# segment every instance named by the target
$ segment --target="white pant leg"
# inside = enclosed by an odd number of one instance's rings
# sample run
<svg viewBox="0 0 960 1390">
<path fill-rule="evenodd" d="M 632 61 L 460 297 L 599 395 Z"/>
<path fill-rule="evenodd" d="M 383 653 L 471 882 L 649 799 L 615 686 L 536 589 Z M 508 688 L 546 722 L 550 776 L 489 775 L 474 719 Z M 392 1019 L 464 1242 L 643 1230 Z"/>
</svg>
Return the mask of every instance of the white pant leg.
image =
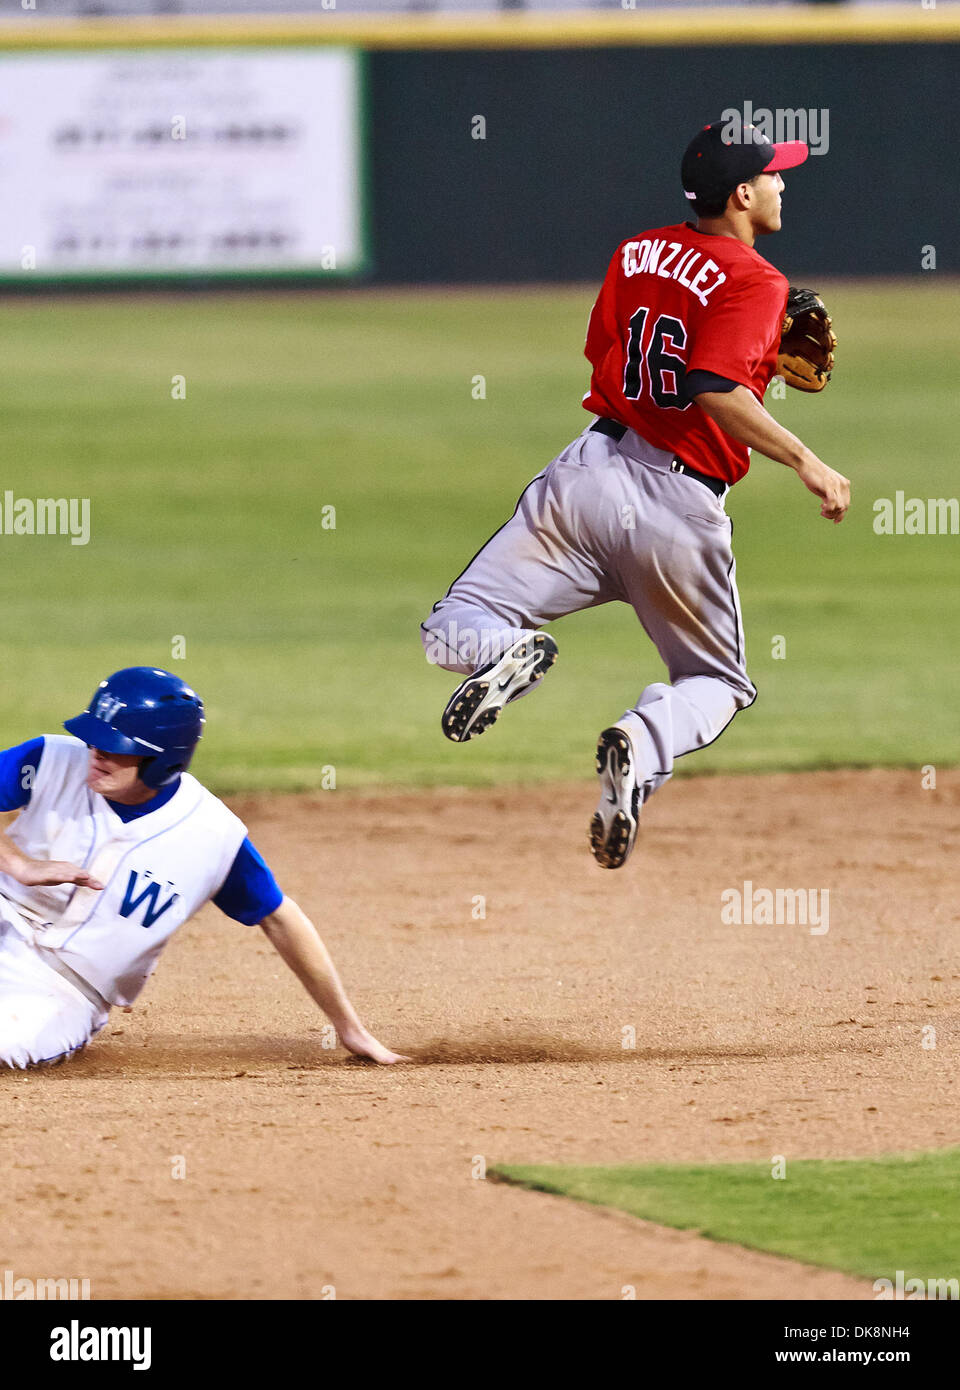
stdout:
<svg viewBox="0 0 960 1390">
<path fill-rule="evenodd" d="M 628 729 L 637 750 L 638 776 L 646 797 L 671 776 L 676 758 L 714 741 L 738 711 L 752 703 L 757 694 L 747 674 L 731 540 L 732 526 L 721 501 L 700 481 L 669 471 L 670 452 L 657 450 L 630 430 L 620 442 L 588 428 L 524 491 L 513 517 L 489 540 L 421 626 L 427 660 L 466 675 L 498 658 L 514 641 L 558 617 L 616 599 L 631 604 L 666 666 L 670 681 L 652 683 L 618 722 Z"/>
<path fill-rule="evenodd" d="M 753 703 L 757 692 L 746 672 L 742 623 L 731 544 L 732 526 L 721 501 L 698 481 L 627 457 L 624 496 L 632 488 L 636 502 L 635 526 L 625 534 L 616 567 L 627 597 L 667 667 L 670 683 L 656 682 L 646 687 L 636 705 L 617 721 L 629 731 L 638 755 L 638 778 L 647 797 L 672 775 L 676 758 L 714 742 L 739 710 Z"/>
<path fill-rule="evenodd" d="M 738 710 L 752 703 L 752 699 L 736 695 L 730 685 L 716 677 L 691 677 L 673 684 L 653 683 L 645 688 L 636 706 L 624 714 L 617 722 L 628 730 L 638 755 L 637 781 L 641 784 L 644 801 L 673 775 L 675 759 L 715 741 L 731 721 Z"/>
<path fill-rule="evenodd" d="M 107 1022 L 110 1007 L 104 1002 L 96 1003 L 44 962 L 41 952 L 24 939 L 9 925 L 0 920 L 0 1066 L 23 1068 L 63 1058 L 87 1043 Z"/>
<path fill-rule="evenodd" d="M 590 503 L 594 467 L 605 458 L 603 435 L 587 432 L 577 437 L 553 462 L 526 487 L 511 518 L 489 539 L 421 625 L 421 637 L 428 661 L 465 676 L 496 661 L 511 644 L 559 617 L 618 598 L 600 558 L 589 548 L 579 518 Z"/>
</svg>

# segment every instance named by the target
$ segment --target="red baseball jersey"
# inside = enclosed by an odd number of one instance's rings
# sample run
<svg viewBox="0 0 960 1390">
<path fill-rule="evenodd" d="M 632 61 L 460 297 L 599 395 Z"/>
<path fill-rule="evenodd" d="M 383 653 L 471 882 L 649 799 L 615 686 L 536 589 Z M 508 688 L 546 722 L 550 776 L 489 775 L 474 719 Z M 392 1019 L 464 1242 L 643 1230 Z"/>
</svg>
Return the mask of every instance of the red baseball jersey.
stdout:
<svg viewBox="0 0 960 1390">
<path fill-rule="evenodd" d="M 761 402 L 775 368 L 788 285 L 786 278 L 754 250 L 734 237 L 703 234 L 687 223 L 645 232 L 621 244 L 614 255 L 590 318 L 584 352 L 593 367 L 591 386 L 582 403 L 592 413 L 617 420 L 640 434 L 655 447 L 671 451 L 687 464 L 731 484 L 742 478 L 749 468 L 749 449 L 723 432 L 684 392 L 685 373 L 698 368 L 745 385 Z"/>
</svg>

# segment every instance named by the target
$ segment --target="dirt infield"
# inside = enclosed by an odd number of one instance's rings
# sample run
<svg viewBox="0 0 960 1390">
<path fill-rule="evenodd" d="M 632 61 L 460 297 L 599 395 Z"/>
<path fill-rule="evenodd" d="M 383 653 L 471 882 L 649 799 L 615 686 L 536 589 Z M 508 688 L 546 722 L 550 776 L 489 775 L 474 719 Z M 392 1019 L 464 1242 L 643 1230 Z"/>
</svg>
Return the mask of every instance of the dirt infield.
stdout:
<svg viewBox="0 0 960 1390">
<path fill-rule="evenodd" d="M 319 924 L 361 1012 L 385 1043 L 418 1054 L 419 1065 L 380 1070 L 321 1047 L 323 1020 L 260 934 L 208 909 L 177 936 L 135 1012 L 114 1011 L 107 1029 L 83 1056 L 58 1069 L 0 1076 L 5 1189 L 0 1264 L 22 1277 L 89 1277 L 93 1298 L 353 1298 L 620 1298 L 626 1284 L 641 1298 L 871 1298 L 870 1284 L 475 1177 L 483 1162 L 696 1160 L 857 1155 L 959 1145 L 960 969 L 955 867 L 960 846 L 960 776 L 941 773 L 939 790 L 922 790 L 920 774 L 873 771 L 680 780 L 653 799 L 634 859 L 618 874 L 597 869 L 585 846 L 594 785 L 405 795 L 260 798 L 233 802 L 281 880 Z M 737 925 L 721 921 L 721 894 L 749 882 L 758 888 L 829 889 L 829 931 L 813 935 L 808 925 Z M 936 1028 L 936 1047 L 921 1046 L 926 1024 Z"/>
</svg>

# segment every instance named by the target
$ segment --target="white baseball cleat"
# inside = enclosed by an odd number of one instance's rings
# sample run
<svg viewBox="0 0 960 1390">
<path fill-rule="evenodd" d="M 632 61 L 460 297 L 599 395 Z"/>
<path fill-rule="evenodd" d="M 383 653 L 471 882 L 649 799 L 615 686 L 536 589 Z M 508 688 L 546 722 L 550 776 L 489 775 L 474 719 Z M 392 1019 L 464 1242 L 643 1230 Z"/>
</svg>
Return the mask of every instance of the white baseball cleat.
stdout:
<svg viewBox="0 0 960 1390">
<path fill-rule="evenodd" d="M 596 769 L 601 782 L 601 795 L 599 804 L 591 822 L 589 836 L 591 850 L 601 868 L 618 869 L 626 862 L 635 844 L 642 802 L 641 790 L 636 780 L 634 749 L 627 733 L 618 726 L 612 726 L 601 733 L 597 746 Z"/>
<path fill-rule="evenodd" d="M 443 713 L 441 723 L 445 736 L 455 742 L 464 742 L 481 733 L 496 721 L 505 705 L 528 691 L 539 682 L 557 659 L 558 649 L 554 640 L 546 633 L 535 633 L 520 639 L 497 661 L 470 676 L 457 687 Z"/>
</svg>

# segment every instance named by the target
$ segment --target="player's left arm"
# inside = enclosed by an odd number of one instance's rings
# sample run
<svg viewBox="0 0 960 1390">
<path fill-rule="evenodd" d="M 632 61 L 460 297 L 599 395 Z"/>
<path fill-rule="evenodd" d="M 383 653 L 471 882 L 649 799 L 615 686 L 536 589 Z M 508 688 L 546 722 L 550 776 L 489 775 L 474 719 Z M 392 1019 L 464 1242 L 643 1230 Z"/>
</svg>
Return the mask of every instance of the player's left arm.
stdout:
<svg viewBox="0 0 960 1390">
<path fill-rule="evenodd" d="M 411 1060 L 386 1048 L 363 1025 L 347 995 L 331 957 L 314 925 L 294 900 L 285 895 L 278 907 L 259 923 L 269 941 L 333 1024 L 341 1041 L 350 1052 L 384 1065 Z"/>
</svg>

